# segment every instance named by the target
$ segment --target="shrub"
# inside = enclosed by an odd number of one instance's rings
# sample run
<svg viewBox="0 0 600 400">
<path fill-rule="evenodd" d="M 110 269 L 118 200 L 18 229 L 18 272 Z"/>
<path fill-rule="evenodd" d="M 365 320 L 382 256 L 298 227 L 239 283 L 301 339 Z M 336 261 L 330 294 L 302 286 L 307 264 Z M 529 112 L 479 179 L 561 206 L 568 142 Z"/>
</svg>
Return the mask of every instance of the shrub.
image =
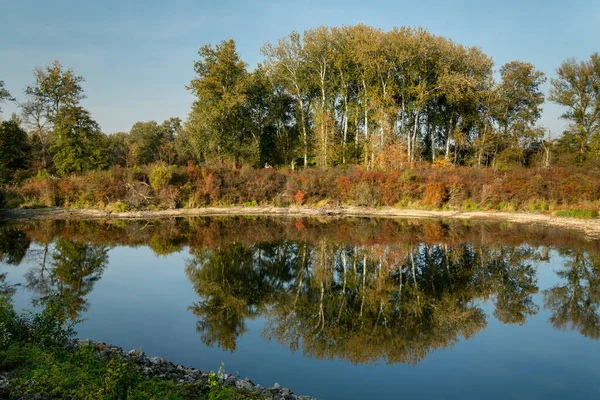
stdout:
<svg viewBox="0 0 600 400">
<path fill-rule="evenodd" d="M 51 177 L 49 174 L 40 172 L 36 177 L 27 180 L 21 188 L 21 193 L 27 201 L 34 203 L 43 205 L 47 207 L 51 207 L 60 205 L 60 190 L 57 183 L 57 179 Z"/>
<path fill-rule="evenodd" d="M 355 200 L 356 205 L 361 206 L 377 206 L 379 203 L 379 197 L 377 192 L 374 186 L 365 181 L 362 181 L 355 186 L 353 190 L 353 196 Z"/>
<path fill-rule="evenodd" d="M 24 199 L 22 195 L 20 194 L 18 190 L 13 189 L 9 188 L 0 188 L 0 208 L 5 208 L 10 209 L 19 207 L 23 203 Z"/>
<path fill-rule="evenodd" d="M 598 218 L 598 210 L 594 209 L 593 210 L 573 209 L 568 210 L 557 210 L 555 213 L 556 216 L 561 217 L 567 217 L 585 219 L 593 219 Z"/>
<path fill-rule="evenodd" d="M 304 204 L 305 200 L 305 195 L 302 191 L 298 190 L 294 196 L 296 204 L 299 205 L 300 205 Z"/>
<path fill-rule="evenodd" d="M 157 193 L 157 199 L 160 207 L 174 209 L 177 207 L 177 202 L 179 195 L 179 189 L 174 186 L 169 186 L 162 189 Z"/>
<path fill-rule="evenodd" d="M 426 184 L 423 201 L 424 204 L 429 206 L 438 207 L 438 208 L 446 201 L 447 197 L 447 192 L 445 187 L 442 182 L 433 182 Z"/>
<path fill-rule="evenodd" d="M 165 164 L 157 164 L 151 171 L 149 177 L 150 183 L 153 189 L 157 191 L 164 189 L 168 186 L 170 182 L 173 177 L 173 169 Z"/>
<path fill-rule="evenodd" d="M 125 212 L 128 210 L 129 206 L 127 202 L 125 201 L 117 201 L 106 206 L 106 210 L 110 211 L 119 212 Z"/>
</svg>

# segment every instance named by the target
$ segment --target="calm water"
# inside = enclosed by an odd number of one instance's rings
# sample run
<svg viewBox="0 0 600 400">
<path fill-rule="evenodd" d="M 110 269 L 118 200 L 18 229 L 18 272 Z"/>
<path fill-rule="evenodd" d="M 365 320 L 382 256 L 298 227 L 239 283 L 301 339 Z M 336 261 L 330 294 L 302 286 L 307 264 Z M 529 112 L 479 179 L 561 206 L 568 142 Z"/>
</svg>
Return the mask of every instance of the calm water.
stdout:
<svg viewBox="0 0 600 400">
<path fill-rule="evenodd" d="M 86 319 L 78 327 L 79 336 L 109 342 L 128 349 L 142 348 L 146 353 L 202 369 L 217 369 L 222 361 L 227 371 L 268 386 L 276 382 L 297 392 L 325 399 L 460 398 L 600 398 L 600 243 L 582 239 L 575 234 L 532 227 L 497 224 L 361 219 L 326 220 L 298 219 L 198 218 L 149 221 L 96 223 L 88 222 L 56 222 L 22 223 L 0 227 L 0 280 L 5 291 L 13 287 L 16 308 L 38 308 L 55 295 L 62 299 L 70 317 Z"/>
</svg>

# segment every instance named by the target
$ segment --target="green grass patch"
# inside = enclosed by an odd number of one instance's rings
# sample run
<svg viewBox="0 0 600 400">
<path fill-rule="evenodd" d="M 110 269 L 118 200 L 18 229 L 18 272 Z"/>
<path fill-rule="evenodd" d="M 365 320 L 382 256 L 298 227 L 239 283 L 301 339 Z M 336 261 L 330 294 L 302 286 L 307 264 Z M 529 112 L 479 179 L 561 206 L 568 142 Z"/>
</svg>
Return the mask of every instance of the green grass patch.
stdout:
<svg viewBox="0 0 600 400">
<path fill-rule="evenodd" d="M 598 210 L 594 209 L 585 209 L 587 210 L 579 209 L 573 209 L 569 210 L 559 210 L 555 211 L 555 215 L 559 217 L 566 217 L 584 219 L 593 219 L 598 218 Z"/>
</svg>

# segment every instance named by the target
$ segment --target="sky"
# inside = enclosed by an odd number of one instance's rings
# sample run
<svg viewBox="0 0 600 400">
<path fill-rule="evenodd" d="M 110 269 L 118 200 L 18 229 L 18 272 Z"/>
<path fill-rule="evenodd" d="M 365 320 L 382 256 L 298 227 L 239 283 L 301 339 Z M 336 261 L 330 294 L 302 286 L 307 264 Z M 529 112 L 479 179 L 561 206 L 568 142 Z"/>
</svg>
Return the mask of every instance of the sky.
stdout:
<svg viewBox="0 0 600 400">
<path fill-rule="evenodd" d="M 33 83 L 32 73 L 35 67 L 48 65 L 55 59 L 85 78 L 83 86 L 87 97 L 82 103 L 106 133 L 126 131 L 137 121 L 162 120 L 172 117 L 186 118 L 193 99 L 185 87 L 194 76 L 193 66 L 199 47 L 233 38 L 244 61 L 252 68 L 263 59 L 259 50 L 266 41 L 275 42 L 294 30 L 301 31 L 321 25 L 338 26 L 362 23 L 388 30 L 396 26 L 420 26 L 463 45 L 478 47 L 494 59 L 497 71 L 502 64 L 514 60 L 528 61 L 552 78 L 561 62 L 570 57 L 586 60 L 593 52 L 600 52 L 600 0 L 525 0 L 479 1 L 387 0 L 383 1 L 325 0 L 270 1 L 188 0 L 161 1 L 149 0 L 105 0 L 101 1 L 63 0 L 0 0 L 0 78 L 14 97 L 22 101 L 24 88 Z M 540 123 L 557 135 L 568 123 L 560 118 L 561 110 L 559 106 L 546 102 Z M 16 104 L 2 104 L 4 119 L 17 110 Z M 549 83 L 542 88 L 548 93 Z"/>
</svg>

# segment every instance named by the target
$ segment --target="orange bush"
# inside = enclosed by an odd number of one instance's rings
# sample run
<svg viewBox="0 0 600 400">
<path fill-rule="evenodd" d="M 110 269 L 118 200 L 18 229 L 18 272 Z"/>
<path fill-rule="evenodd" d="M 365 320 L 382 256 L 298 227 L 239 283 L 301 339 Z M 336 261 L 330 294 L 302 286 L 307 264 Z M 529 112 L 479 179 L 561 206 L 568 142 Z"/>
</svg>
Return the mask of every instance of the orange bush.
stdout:
<svg viewBox="0 0 600 400">
<path fill-rule="evenodd" d="M 294 196 L 296 203 L 296 204 L 300 205 L 304 204 L 305 200 L 305 195 L 302 191 L 298 190 Z"/>
<path fill-rule="evenodd" d="M 427 184 L 426 183 L 424 195 L 423 203 L 430 206 L 439 207 L 446 201 L 447 197 L 447 193 L 446 188 L 442 182 L 432 182 Z"/>
</svg>

